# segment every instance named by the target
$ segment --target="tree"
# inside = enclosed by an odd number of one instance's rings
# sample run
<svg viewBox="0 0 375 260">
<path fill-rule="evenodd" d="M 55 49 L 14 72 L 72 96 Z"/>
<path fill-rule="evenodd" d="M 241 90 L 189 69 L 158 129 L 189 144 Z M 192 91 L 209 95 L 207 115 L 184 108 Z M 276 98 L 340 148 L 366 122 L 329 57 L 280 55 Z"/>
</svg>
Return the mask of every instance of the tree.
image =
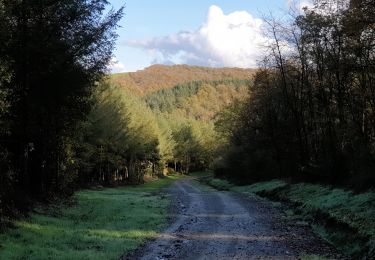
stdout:
<svg viewBox="0 0 375 260">
<path fill-rule="evenodd" d="M 141 99 L 122 87 L 112 85 L 107 82 L 102 82 L 93 96 L 94 104 L 93 108 L 87 118 L 87 121 L 83 122 L 80 130 L 76 139 L 74 161 L 73 167 L 77 169 L 81 184 L 99 183 L 104 184 L 129 182 L 134 183 L 142 183 L 144 175 L 148 172 L 151 175 L 159 175 L 163 169 L 164 163 L 172 157 L 173 142 L 169 131 L 165 129 L 161 129 L 155 116 L 150 109 Z"/>
<path fill-rule="evenodd" d="M 220 166 L 225 169 L 233 169 L 234 177 L 251 180 L 267 179 L 277 177 L 290 177 L 297 180 L 327 182 L 332 184 L 351 185 L 366 187 L 373 185 L 375 177 L 372 170 L 375 162 L 374 145 L 374 124 L 375 112 L 374 79 L 375 35 L 373 14 L 375 6 L 372 1 L 336 1 L 315 1 L 315 8 L 305 9 L 305 13 L 293 18 L 290 24 L 281 24 L 271 19 L 268 23 L 273 40 L 263 64 L 265 69 L 258 71 L 254 81 L 254 86 L 250 88 L 250 98 L 244 102 L 243 109 L 235 113 L 236 129 L 221 123 L 222 128 L 228 132 L 231 146 Z"/>
<path fill-rule="evenodd" d="M 75 0 L 51 1 L 0 0 L 1 27 L 0 34 L 0 86 L 7 95 L 6 101 L 9 107 L 6 120 L 10 125 L 8 133 L 2 135 L 2 140 L 6 140 L 4 144 L 11 155 L 12 170 L 16 172 L 18 181 L 27 193 L 34 196 L 43 197 L 64 188 L 66 148 L 78 122 L 84 118 L 90 108 L 90 96 L 96 82 L 104 76 L 107 65 L 112 55 L 113 46 L 116 35 L 114 31 L 122 14 L 122 9 L 105 13 L 108 0 L 91 0 L 85 1 Z"/>
</svg>

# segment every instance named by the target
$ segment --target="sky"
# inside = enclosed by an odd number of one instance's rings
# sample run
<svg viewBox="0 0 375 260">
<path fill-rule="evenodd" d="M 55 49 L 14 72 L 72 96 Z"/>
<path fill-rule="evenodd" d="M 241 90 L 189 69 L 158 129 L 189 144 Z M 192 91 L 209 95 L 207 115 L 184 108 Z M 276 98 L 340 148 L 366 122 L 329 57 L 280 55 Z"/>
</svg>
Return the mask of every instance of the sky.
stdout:
<svg viewBox="0 0 375 260">
<path fill-rule="evenodd" d="M 276 16 L 283 16 L 291 5 L 301 8 L 310 4 L 308 0 L 192 0 L 188 1 L 166 0 L 109 0 L 115 9 L 125 6 L 125 14 L 120 23 L 120 28 L 116 31 L 119 35 L 110 68 L 113 73 L 135 71 L 140 70 L 154 64 L 184 64 L 214 67 L 234 67 L 247 68 L 256 67 L 258 61 L 261 57 L 260 46 L 264 45 L 267 39 L 264 34 L 264 22 L 262 17 L 272 14 Z"/>
</svg>

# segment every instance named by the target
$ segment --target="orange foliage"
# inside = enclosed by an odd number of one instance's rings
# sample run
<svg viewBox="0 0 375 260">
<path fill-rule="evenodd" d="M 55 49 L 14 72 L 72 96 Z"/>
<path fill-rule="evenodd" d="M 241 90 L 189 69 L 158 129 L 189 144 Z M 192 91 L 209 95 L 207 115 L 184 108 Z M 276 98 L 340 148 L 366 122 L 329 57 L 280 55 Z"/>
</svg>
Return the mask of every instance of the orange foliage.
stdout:
<svg viewBox="0 0 375 260">
<path fill-rule="evenodd" d="M 163 65 L 153 65 L 145 69 L 135 72 L 115 74 L 110 76 L 110 81 L 125 87 L 131 90 L 138 95 L 142 95 L 165 88 L 170 88 L 182 83 L 192 81 L 206 80 L 210 81 L 212 80 L 235 79 L 250 79 L 255 73 L 257 69 L 226 68 L 211 68 L 183 65 L 175 65 L 171 66 Z"/>
</svg>

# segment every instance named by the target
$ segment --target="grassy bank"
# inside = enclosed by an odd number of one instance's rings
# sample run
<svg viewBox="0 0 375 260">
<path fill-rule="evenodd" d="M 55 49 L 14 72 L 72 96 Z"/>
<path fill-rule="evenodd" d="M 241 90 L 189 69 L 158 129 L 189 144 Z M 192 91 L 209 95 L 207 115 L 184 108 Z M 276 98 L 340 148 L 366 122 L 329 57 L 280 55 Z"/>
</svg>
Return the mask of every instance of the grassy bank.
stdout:
<svg viewBox="0 0 375 260">
<path fill-rule="evenodd" d="M 69 206 L 65 204 L 36 208 L 29 218 L 15 222 L 14 227 L 0 235 L 0 259 L 117 259 L 122 255 L 136 248 L 143 243 L 146 239 L 153 238 L 162 227 L 166 224 L 168 207 L 170 206 L 170 198 L 161 192 L 160 189 L 167 186 L 177 177 L 172 176 L 139 186 L 131 187 L 111 188 L 100 190 L 88 190 L 77 192 L 74 197 L 74 203 Z"/>
<path fill-rule="evenodd" d="M 285 212 L 288 218 L 292 218 L 296 221 L 304 221 L 310 223 L 315 232 L 346 254 L 356 259 L 361 258 L 370 259 L 374 259 L 375 255 L 375 192 L 369 192 L 356 194 L 351 191 L 320 185 L 303 183 L 295 184 L 289 184 L 279 180 L 257 183 L 246 186 L 236 186 L 224 180 L 212 179 L 207 181 L 208 184 L 221 190 L 227 190 L 250 194 L 255 194 L 272 200 L 285 202 L 290 206 Z"/>
</svg>

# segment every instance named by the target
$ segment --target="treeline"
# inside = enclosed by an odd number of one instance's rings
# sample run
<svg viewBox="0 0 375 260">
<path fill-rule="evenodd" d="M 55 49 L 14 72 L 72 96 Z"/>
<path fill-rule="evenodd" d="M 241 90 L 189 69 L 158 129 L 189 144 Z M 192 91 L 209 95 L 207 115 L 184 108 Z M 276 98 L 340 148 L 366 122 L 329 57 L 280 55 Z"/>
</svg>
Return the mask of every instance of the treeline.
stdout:
<svg viewBox="0 0 375 260">
<path fill-rule="evenodd" d="M 173 154 L 174 144 L 172 138 L 171 133 L 158 127 L 158 123 L 156 118 L 150 109 L 140 99 L 124 89 L 104 82 L 97 89 L 94 95 L 94 104 L 92 110 L 89 114 L 86 121 L 82 122 L 75 139 L 76 143 L 73 148 L 72 161 L 72 165 L 75 169 L 80 185 L 105 184 L 121 183 L 125 182 L 130 183 L 142 183 L 144 174 L 148 172 L 151 175 L 159 175 L 163 169 L 163 165 L 170 159 Z"/>
<path fill-rule="evenodd" d="M 213 123 L 206 123 L 191 119 L 182 118 L 178 116 L 171 115 L 171 116 L 162 117 L 169 126 L 172 132 L 173 139 L 176 143 L 173 160 L 169 161 L 168 166 L 176 171 L 187 174 L 192 171 L 205 170 L 210 168 L 212 160 L 214 159 L 217 145 L 219 140 L 219 136 L 215 130 Z"/>
<path fill-rule="evenodd" d="M 4 215 L 11 215 L 18 209 L 25 210 L 33 199 L 43 200 L 51 198 L 58 194 L 71 194 L 76 187 L 77 173 L 74 168 L 77 160 L 74 156 L 82 123 L 90 130 L 90 122 L 86 118 L 92 107 L 97 84 L 106 75 L 116 36 L 115 30 L 122 15 L 122 10 L 108 10 L 108 1 L 102 0 L 27 1 L 19 0 L 0 0 L 0 126 L 0 222 Z M 91 138 L 90 132 L 85 134 Z"/>
<path fill-rule="evenodd" d="M 98 84 L 92 95 L 92 108 L 85 120 L 81 121 L 69 147 L 69 166 L 76 177 L 71 183 L 78 187 L 100 184 L 104 185 L 120 183 L 142 183 L 145 175 L 152 176 L 160 176 L 169 172 L 174 171 L 187 174 L 191 171 L 208 169 L 216 155 L 217 148 L 220 143 L 221 137 L 214 128 L 213 122 L 200 120 L 198 115 L 205 113 L 215 113 L 208 105 L 190 113 L 181 113 L 185 103 L 189 107 L 193 107 L 198 103 L 222 102 L 218 109 L 225 105 L 224 99 L 227 103 L 246 95 L 248 81 L 227 80 L 219 81 L 189 82 L 170 89 L 159 91 L 142 97 L 119 85 L 114 84 L 108 79 Z M 198 97 L 201 91 L 212 93 L 213 99 L 204 96 L 200 99 L 190 102 L 192 97 Z M 151 106 L 159 101 L 159 105 L 168 104 L 168 109 L 163 109 L 159 106 Z M 217 89 L 224 94 L 219 95 Z"/>
<path fill-rule="evenodd" d="M 249 91 L 249 98 L 244 102 L 222 113 L 217 123 L 217 128 L 228 137 L 229 143 L 223 157 L 216 162 L 216 174 L 238 180 L 253 181 L 274 178 L 290 178 L 294 180 L 314 181 L 365 188 L 373 187 L 375 183 L 375 85 L 375 7 L 374 2 L 369 0 L 355 1 L 315 1 L 315 7 L 294 18 L 288 25 L 272 20 L 267 21 L 273 39 L 262 69 L 256 74 L 253 85 Z"/>
<path fill-rule="evenodd" d="M 173 88 L 174 86 L 182 84 L 186 82 L 201 81 L 208 81 L 208 82 L 226 79 L 249 79 L 250 76 L 254 74 L 255 69 L 227 68 L 214 68 L 184 65 L 164 65 L 156 64 L 142 70 L 134 72 L 115 74 L 111 76 L 111 81 L 114 83 L 131 89 L 140 95 L 146 95 L 152 92 L 155 92 L 167 88 Z"/>
<path fill-rule="evenodd" d="M 0 0 L 0 193 L 0 225 L 5 216 L 10 216 L 22 211 L 27 211 L 34 200 L 46 201 L 57 196 L 69 196 L 78 188 L 96 185 L 135 184 L 143 182 L 145 175 L 159 176 L 170 171 L 188 172 L 210 167 L 220 138 L 209 119 L 226 104 L 246 95 L 246 81 L 237 80 L 205 81 L 189 83 L 144 97 L 136 94 L 124 86 L 116 85 L 107 73 L 116 37 L 115 29 L 122 15 L 122 9 L 117 11 L 109 9 L 107 0 L 26 1 L 18 0 Z M 213 101 L 205 102 L 214 97 Z M 165 102 L 167 109 L 162 106 Z"/>
<path fill-rule="evenodd" d="M 217 155 L 217 149 L 220 145 L 221 141 L 221 137 L 214 128 L 213 119 L 219 111 L 229 104 L 247 96 L 247 87 L 250 80 L 223 79 L 225 80 L 205 81 L 196 81 L 183 83 L 171 88 L 163 89 L 149 94 L 143 97 L 145 104 L 152 109 L 159 123 L 160 128 L 170 132 L 174 146 L 171 158 L 166 161 L 166 165 L 173 170 L 185 173 L 196 170 L 202 170 L 210 168 L 213 160 Z"/>
</svg>

